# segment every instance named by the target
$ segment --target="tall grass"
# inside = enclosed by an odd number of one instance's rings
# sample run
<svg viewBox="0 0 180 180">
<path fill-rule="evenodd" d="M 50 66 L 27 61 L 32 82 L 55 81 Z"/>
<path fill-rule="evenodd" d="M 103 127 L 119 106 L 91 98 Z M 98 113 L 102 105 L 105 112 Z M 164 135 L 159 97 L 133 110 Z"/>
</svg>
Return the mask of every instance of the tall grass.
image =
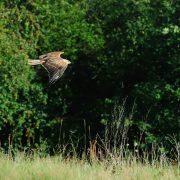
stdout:
<svg viewBox="0 0 180 180">
<path fill-rule="evenodd" d="M 171 137 L 170 140 L 173 147 L 173 151 L 175 159 L 170 159 L 165 151 L 163 151 L 163 143 L 159 144 L 153 142 L 152 146 L 148 150 L 144 149 L 140 153 L 138 143 L 133 144 L 134 147 L 130 149 L 129 146 L 128 132 L 132 124 L 132 116 L 133 112 L 127 117 L 125 114 L 125 102 L 121 105 L 116 104 L 113 110 L 111 121 L 106 125 L 104 139 L 97 135 L 95 139 L 87 138 L 86 134 L 84 134 L 84 143 L 85 145 L 89 139 L 89 148 L 83 147 L 88 150 L 85 151 L 83 156 L 79 159 L 78 152 L 78 141 L 74 142 L 70 137 L 68 143 L 59 146 L 59 153 L 54 156 L 43 155 L 41 149 L 34 151 L 32 150 L 27 153 L 14 151 L 11 146 L 8 153 L 0 152 L 0 179 L 19 179 L 17 180 L 26 179 L 71 179 L 75 180 L 84 179 L 126 179 L 136 179 L 140 180 L 149 179 L 180 179 L 180 142 L 177 141 L 175 137 Z M 86 127 L 85 121 L 83 126 Z M 68 154 L 66 150 L 68 146 Z"/>
<path fill-rule="evenodd" d="M 123 179 L 127 180 L 132 179 L 144 180 L 145 179 L 170 179 L 174 180 L 180 178 L 180 174 L 179 170 L 175 167 L 169 165 L 165 166 L 153 166 L 149 164 L 143 164 L 139 163 L 135 160 L 130 163 L 127 161 L 120 164 L 115 165 L 111 163 L 107 163 L 106 161 L 94 161 L 90 164 L 85 160 L 81 160 L 74 158 L 69 159 L 69 158 L 64 159 L 62 156 L 56 156 L 52 157 L 48 156 L 41 159 L 38 155 L 28 156 L 24 155 L 26 154 L 18 153 L 13 159 L 10 155 L 0 154 L 0 179 L 24 180 L 33 179 L 62 179 L 83 180 L 85 179 L 90 180 Z"/>
<path fill-rule="evenodd" d="M 106 126 L 105 131 L 104 139 L 98 136 L 95 141 L 90 140 L 90 158 L 93 160 L 100 160 L 104 161 L 105 160 L 114 164 L 130 163 L 135 161 L 138 163 L 146 164 L 150 164 L 154 166 L 168 166 L 171 164 L 175 165 L 180 169 L 180 142 L 175 137 L 169 136 L 168 140 L 171 147 L 171 151 L 166 151 L 165 147 L 163 142 L 157 142 L 151 143 L 151 146 L 145 144 L 143 148 L 140 145 L 141 142 L 131 142 L 131 147 L 130 147 L 128 134 L 131 127 L 133 123 L 133 107 L 130 115 L 125 114 L 125 107 L 126 99 L 121 105 L 115 104 L 112 114 L 112 118 Z M 143 134 L 140 132 L 140 137 Z"/>
</svg>

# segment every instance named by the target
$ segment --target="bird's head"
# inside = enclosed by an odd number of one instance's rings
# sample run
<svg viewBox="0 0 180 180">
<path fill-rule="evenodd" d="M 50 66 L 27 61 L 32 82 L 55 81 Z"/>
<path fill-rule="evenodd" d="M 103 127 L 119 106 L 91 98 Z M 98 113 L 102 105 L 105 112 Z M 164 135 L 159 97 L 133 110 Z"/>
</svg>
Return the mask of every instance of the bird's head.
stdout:
<svg viewBox="0 0 180 180">
<path fill-rule="evenodd" d="M 69 60 L 65 59 L 62 60 L 68 64 L 72 64 L 71 63 Z"/>
</svg>

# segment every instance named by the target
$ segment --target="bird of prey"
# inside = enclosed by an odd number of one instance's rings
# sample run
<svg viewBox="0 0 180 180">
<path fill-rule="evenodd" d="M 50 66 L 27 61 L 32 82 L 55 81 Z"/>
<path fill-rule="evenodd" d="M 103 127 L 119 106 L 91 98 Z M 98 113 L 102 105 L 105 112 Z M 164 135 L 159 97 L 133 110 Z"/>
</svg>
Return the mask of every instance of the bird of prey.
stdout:
<svg viewBox="0 0 180 180">
<path fill-rule="evenodd" d="M 30 59 L 28 60 L 28 64 L 32 65 L 36 65 L 41 64 L 47 71 L 49 75 L 49 83 L 50 85 L 54 83 L 62 76 L 68 65 L 68 64 L 72 63 L 69 60 L 65 59 L 64 60 L 61 56 L 64 52 L 59 51 L 57 52 L 52 52 L 39 56 L 39 59 L 35 59 L 37 60 Z"/>
</svg>

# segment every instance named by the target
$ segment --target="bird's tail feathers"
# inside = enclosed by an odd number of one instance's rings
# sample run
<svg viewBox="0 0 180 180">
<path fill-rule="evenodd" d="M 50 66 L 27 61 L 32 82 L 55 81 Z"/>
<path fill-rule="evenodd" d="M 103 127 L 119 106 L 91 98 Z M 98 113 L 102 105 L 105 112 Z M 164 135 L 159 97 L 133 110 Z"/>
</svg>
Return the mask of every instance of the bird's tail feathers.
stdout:
<svg viewBox="0 0 180 180">
<path fill-rule="evenodd" d="M 35 65 L 42 64 L 44 62 L 41 60 L 37 60 L 29 59 L 28 62 L 29 65 Z"/>
</svg>

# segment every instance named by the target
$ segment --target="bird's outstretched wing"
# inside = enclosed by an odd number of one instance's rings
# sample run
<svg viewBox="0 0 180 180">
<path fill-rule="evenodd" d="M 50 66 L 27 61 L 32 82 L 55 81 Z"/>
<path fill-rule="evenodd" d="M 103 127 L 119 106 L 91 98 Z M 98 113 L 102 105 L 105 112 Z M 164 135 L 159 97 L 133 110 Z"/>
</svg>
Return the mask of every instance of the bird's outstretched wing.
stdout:
<svg viewBox="0 0 180 180">
<path fill-rule="evenodd" d="M 42 60 L 55 59 L 56 59 L 60 58 L 61 54 L 65 53 L 61 51 L 56 51 L 58 52 L 53 52 L 49 53 L 39 56 L 39 59 Z"/>
<path fill-rule="evenodd" d="M 55 64 L 50 61 L 51 62 L 46 61 L 46 62 L 41 65 L 47 70 L 47 71 L 49 75 L 49 85 L 50 85 L 56 82 L 63 74 L 67 67 L 66 65 L 65 67 L 65 65 L 61 63 L 59 64 Z"/>
<path fill-rule="evenodd" d="M 41 64 L 47 71 L 49 75 L 49 85 L 53 84 L 54 83 L 62 76 L 68 65 L 69 63 L 70 65 L 70 61 L 69 61 L 65 59 L 61 58 L 61 54 L 65 53 L 61 51 L 56 51 L 58 52 L 53 52 L 41 55 L 40 57 L 39 55 L 39 59 L 34 60 L 30 60 L 27 62 L 31 65 L 34 65 Z"/>
</svg>

